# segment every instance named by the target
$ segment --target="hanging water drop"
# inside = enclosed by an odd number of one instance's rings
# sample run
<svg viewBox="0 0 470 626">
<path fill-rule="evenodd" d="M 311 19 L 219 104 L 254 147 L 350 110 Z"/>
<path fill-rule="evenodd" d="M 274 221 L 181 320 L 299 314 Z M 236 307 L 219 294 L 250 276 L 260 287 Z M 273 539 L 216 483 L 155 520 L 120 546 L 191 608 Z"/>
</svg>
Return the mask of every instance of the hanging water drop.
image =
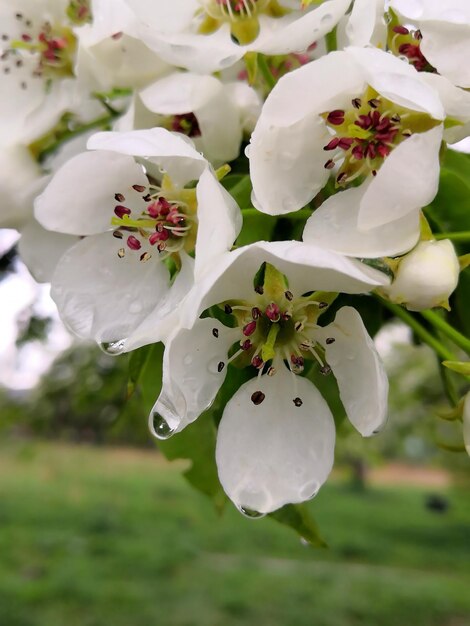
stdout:
<svg viewBox="0 0 470 626">
<path fill-rule="evenodd" d="M 165 440 L 170 438 L 174 433 L 175 429 L 170 427 L 170 426 L 163 416 L 157 412 L 153 412 L 152 417 L 152 422 L 151 429 L 154 436 L 161 440 Z"/>
<path fill-rule="evenodd" d="M 103 352 L 110 355 L 118 355 L 124 352 L 125 346 L 127 339 L 121 339 L 116 341 L 104 342 L 100 342 L 99 345 Z"/>
<path fill-rule="evenodd" d="M 137 301 L 132 301 L 129 307 L 129 312 L 134 314 L 139 313 L 142 311 L 143 307 L 141 302 Z"/>
<path fill-rule="evenodd" d="M 241 514 L 245 517 L 249 519 L 260 519 L 266 516 L 266 513 L 261 513 L 255 510 L 245 507 L 241 506 L 237 506 L 237 508 Z"/>
</svg>

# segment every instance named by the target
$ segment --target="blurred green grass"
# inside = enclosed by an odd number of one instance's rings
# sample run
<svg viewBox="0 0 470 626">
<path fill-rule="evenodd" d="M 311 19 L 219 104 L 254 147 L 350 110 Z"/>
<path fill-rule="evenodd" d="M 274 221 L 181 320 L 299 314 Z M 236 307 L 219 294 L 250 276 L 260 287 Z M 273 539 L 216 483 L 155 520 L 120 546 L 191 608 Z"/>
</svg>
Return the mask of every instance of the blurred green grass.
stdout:
<svg viewBox="0 0 470 626">
<path fill-rule="evenodd" d="M 429 511 L 424 504 L 429 489 L 372 487 L 363 493 L 352 490 L 346 484 L 330 481 L 310 505 L 331 548 L 325 551 L 303 546 L 296 535 L 269 519 L 248 521 L 229 506 L 220 519 L 207 499 L 192 491 L 175 467 L 149 452 L 37 444 L 2 445 L 0 456 L 0 626 L 237 626 L 241 625 L 290 626 L 467 626 L 470 622 L 470 500 L 464 491 L 436 489 L 448 497 L 451 506 L 445 515 Z"/>
</svg>

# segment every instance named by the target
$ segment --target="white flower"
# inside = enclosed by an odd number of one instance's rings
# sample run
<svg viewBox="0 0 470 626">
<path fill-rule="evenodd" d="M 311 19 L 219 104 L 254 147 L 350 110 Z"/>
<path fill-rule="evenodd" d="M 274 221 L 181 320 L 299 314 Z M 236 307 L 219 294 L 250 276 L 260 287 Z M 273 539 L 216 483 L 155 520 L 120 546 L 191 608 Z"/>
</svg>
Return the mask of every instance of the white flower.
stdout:
<svg viewBox="0 0 470 626">
<path fill-rule="evenodd" d="M 192 422 L 212 403 L 226 376 L 229 362 L 248 367 L 259 375 L 242 385 L 225 407 L 218 435 L 216 456 L 220 480 L 227 494 L 237 506 L 267 513 L 289 502 L 300 502 L 314 495 L 326 479 L 332 466 L 335 434 L 334 421 L 328 406 L 315 386 L 306 378 L 299 376 L 308 361 L 318 362 L 325 376 L 332 370 L 337 380 L 341 399 L 351 422 L 366 437 L 381 427 L 385 419 L 388 384 L 382 365 L 358 313 L 350 307 L 340 308 L 334 321 L 321 328 L 316 320 L 328 307 L 331 292 L 361 293 L 388 281 L 383 275 L 353 260 L 299 242 L 261 242 L 240 249 L 225 256 L 217 269 L 206 277 L 188 296 L 181 319 L 182 325 L 168 340 L 164 354 L 162 391 L 150 416 L 150 426 L 156 437 L 165 438 Z M 194 316 L 215 305 L 233 323 L 229 327 L 210 316 L 194 321 Z M 265 277 L 254 286 L 254 278 L 261 266 Z"/>
<path fill-rule="evenodd" d="M 392 56 L 376 49 L 349 48 L 345 51 L 331 53 L 283 77 L 267 99 L 249 147 L 250 169 L 257 208 L 269 214 L 286 213 L 298 209 L 310 201 L 326 183 L 337 161 L 340 166 L 336 174 L 337 184 L 342 187 L 359 178 L 372 181 L 362 197 L 357 226 L 364 230 L 390 222 L 431 201 L 437 190 L 439 171 L 438 153 L 442 136 L 443 107 L 437 93 L 426 84 L 415 70 Z"/>
<path fill-rule="evenodd" d="M 448 299 L 457 286 L 460 272 L 459 262 L 453 246 L 450 240 L 433 241 L 422 241 L 409 253 L 400 260 L 394 280 L 390 286 L 382 288 L 391 301 L 402 304 L 409 310 L 416 311 L 439 306 L 448 307 Z"/>
<path fill-rule="evenodd" d="M 176 72 L 148 86 L 137 94 L 132 109 L 118 122 L 117 129 L 122 130 L 160 126 L 184 134 L 191 138 L 194 144 L 215 167 L 232 160 L 238 156 L 242 139 L 242 121 L 240 112 L 230 90 L 219 80 L 213 76 Z"/>
<path fill-rule="evenodd" d="M 1 0 L 0 5 L 0 131 L 3 141 L 17 142 L 20 136 L 34 139 L 54 125 L 63 112 L 76 108 L 88 95 L 87 85 L 79 85 L 75 73 L 77 38 L 74 26 L 67 14 L 68 1 L 64 0 Z"/>
<path fill-rule="evenodd" d="M 87 143 L 91 151 L 74 157 L 61 167 L 35 205 L 36 218 L 48 230 L 84 237 L 62 256 L 52 279 L 52 295 L 67 326 L 79 336 L 93 338 L 108 352 L 117 353 L 160 339 L 177 325 L 177 306 L 192 285 L 220 255 L 231 247 L 241 227 L 241 218 L 238 206 L 220 184 L 205 160 L 187 139 L 159 128 L 144 131 L 97 133 Z M 196 188 L 184 188 L 191 181 L 197 181 Z M 189 254 L 195 251 L 195 261 Z"/>
<path fill-rule="evenodd" d="M 326 0 L 319 5 L 315 4 L 301 11 L 301 1 L 253 0 L 180 0 L 170 2 L 143 2 L 139 0 L 125 0 L 142 22 L 141 34 L 143 41 L 169 63 L 199 72 L 208 73 L 233 65 L 248 51 L 255 51 L 269 55 L 302 52 L 334 28 L 349 6 L 351 0 Z"/>
<path fill-rule="evenodd" d="M 420 32 L 419 48 L 426 61 L 442 75 L 458 86 L 466 88 L 470 87 L 470 68 L 467 61 L 470 56 L 470 5 L 467 0 L 423 0 L 390 0 L 390 7 L 401 16 L 404 22 L 416 25 Z"/>
</svg>

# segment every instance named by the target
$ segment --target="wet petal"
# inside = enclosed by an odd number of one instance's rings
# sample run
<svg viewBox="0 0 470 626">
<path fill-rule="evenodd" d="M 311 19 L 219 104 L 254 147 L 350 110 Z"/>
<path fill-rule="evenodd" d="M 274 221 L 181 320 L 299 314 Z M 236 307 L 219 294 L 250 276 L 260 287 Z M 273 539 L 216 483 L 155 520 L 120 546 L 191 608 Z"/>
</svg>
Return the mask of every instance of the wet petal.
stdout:
<svg viewBox="0 0 470 626">
<path fill-rule="evenodd" d="M 386 421 L 387 413 L 388 381 L 384 368 L 373 342 L 368 333 L 358 312 L 353 307 L 343 307 L 337 312 L 335 321 L 318 332 L 324 338 L 334 338 L 335 342 L 327 344 L 325 340 L 326 359 L 332 370 L 338 383 L 340 397 L 350 421 L 363 436 L 369 436 L 380 430 Z"/>
<path fill-rule="evenodd" d="M 60 168 L 42 194 L 35 201 L 35 217 L 46 229 L 74 235 L 92 235 L 112 229 L 111 221 L 116 203 L 114 196 L 118 192 L 127 197 L 132 196 L 134 204 L 140 198 L 132 188 L 135 184 L 147 186 L 148 182 L 141 166 L 136 163 L 132 157 L 104 150 L 94 152 L 86 152 L 73 157 Z"/>
<path fill-rule="evenodd" d="M 326 480 L 332 468 L 334 455 L 335 430 L 333 418 L 327 404 L 315 386 L 305 378 L 295 377 L 284 368 L 274 376 L 264 376 L 250 380 L 241 387 L 226 405 L 219 428 L 216 451 L 216 457 L 220 481 L 226 493 L 236 505 L 263 513 L 271 512 L 288 503 L 301 502 L 312 497 Z M 265 396 L 259 404 L 259 392 Z M 254 402 L 251 398 L 258 393 Z"/>
<path fill-rule="evenodd" d="M 237 329 L 228 328 L 213 318 L 205 318 L 197 321 L 192 329 L 179 329 L 170 338 L 166 345 L 163 362 L 163 380 L 162 391 L 151 412 L 150 419 L 151 429 L 154 418 L 163 418 L 172 432 L 179 431 L 192 422 L 206 409 L 211 405 L 225 379 L 227 371 L 226 363 L 228 350 L 239 335 Z"/>
<path fill-rule="evenodd" d="M 365 183 L 359 187 L 353 188 L 335 194 L 326 200 L 312 215 L 307 221 L 303 234 L 303 241 L 346 255 L 363 258 L 375 258 L 385 256 L 395 256 L 405 253 L 415 245 L 420 235 L 420 225 L 419 210 L 411 211 L 402 217 L 383 225 L 366 230 L 358 230 L 358 218 L 361 200 L 369 184 Z"/>
<path fill-rule="evenodd" d="M 116 344 L 116 351 L 123 352 L 126 344 L 119 343 L 128 338 L 135 329 L 165 295 L 169 288 L 169 275 L 165 265 L 155 257 L 146 262 L 140 261 L 141 252 L 127 249 L 123 258 L 118 257 L 118 251 L 126 243 L 113 237 L 110 232 L 98 235 L 87 237 L 68 250 L 62 257 L 53 276 L 51 294 L 57 305 L 60 314 L 64 322 L 74 333 L 83 338 L 91 338 L 102 344 Z"/>
</svg>

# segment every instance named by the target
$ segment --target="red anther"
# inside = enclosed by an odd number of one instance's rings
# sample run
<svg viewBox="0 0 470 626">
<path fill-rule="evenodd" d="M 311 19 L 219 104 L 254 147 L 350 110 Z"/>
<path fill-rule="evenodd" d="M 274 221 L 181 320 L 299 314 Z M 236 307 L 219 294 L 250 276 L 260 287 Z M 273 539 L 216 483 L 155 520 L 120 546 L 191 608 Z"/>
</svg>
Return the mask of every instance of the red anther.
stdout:
<svg viewBox="0 0 470 626">
<path fill-rule="evenodd" d="M 32 37 L 26 33 L 21 35 L 22 40 L 26 42 L 30 42 L 32 41 Z M 41 39 L 41 35 L 40 34 L 39 39 Z"/>
<path fill-rule="evenodd" d="M 358 145 L 356 145 L 352 150 L 351 154 L 356 160 L 360 160 L 364 158 L 364 153 L 362 147 Z"/>
<path fill-rule="evenodd" d="M 374 143 L 370 143 L 367 145 L 366 152 L 366 156 L 371 159 L 374 159 L 376 156 L 376 149 Z"/>
<path fill-rule="evenodd" d="M 366 130 L 370 128 L 372 124 L 372 121 L 370 116 L 368 113 L 367 115 L 361 114 L 358 119 L 354 122 L 354 124 Z"/>
<path fill-rule="evenodd" d="M 342 110 L 334 110 L 329 113 L 328 114 L 327 119 L 328 123 L 332 124 L 333 125 L 339 125 L 343 124 L 344 120 L 345 112 Z"/>
<path fill-rule="evenodd" d="M 379 155 L 383 158 L 384 158 L 390 154 L 390 148 L 387 146 L 381 143 L 377 144 L 377 151 Z"/>
<path fill-rule="evenodd" d="M 262 359 L 259 355 L 256 355 L 252 358 L 251 363 L 255 368 L 260 369 L 263 365 L 264 363 Z"/>
<path fill-rule="evenodd" d="M 280 317 L 280 310 L 279 306 L 275 303 L 271 303 L 266 307 L 265 311 L 266 315 L 270 321 L 275 322 L 279 321 Z"/>
<path fill-rule="evenodd" d="M 328 144 L 325 145 L 323 149 L 326 151 L 336 149 L 340 143 L 340 139 L 338 137 L 334 137 L 334 138 L 330 140 Z"/>
<path fill-rule="evenodd" d="M 132 235 L 128 237 L 127 242 L 128 247 L 133 250 L 139 250 L 141 247 L 141 243 L 136 237 Z"/>
<path fill-rule="evenodd" d="M 251 321 L 243 327 L 243 333 L 246 337 L 250 336 L 255 332 L 257 324 L 256 321 Z"/>
<path fill-rule="evenodd" d="M 324 164 L 324 168 L 327 169 L 333 169 L 335 165 L 335 162 L 331 159 Z"/>
<path fill-rule="evenodd" d="M 168 240 L 169 236 L 169 232 L 165 229 L 163 231 L 159 232 L 152 233 L 149 237 L 149 242 L 151 245 L 155 245 L 156 243 Z"/>
<path fill-rule="evenodd" d="M 136 184 L 132 186 L 133 189 L 139 193 L 143 193 L 146 189 L 146 187 L 138 184 Z"/>
<path fill-rule="evenodd" d="M 184 219 L 179 212 L 177 207 L 172 207 L 167 216 L 166 217 L 166 221 L 167 221 L 175 225 L 180 225 L 183 220 Z"/>
<path fill-rule="evenodd" d="M 114 40 L 118 40 L 123 37 L 123 32 L 121 31 L 119 32 L 117 32 L 110 36 Z"/>
<path fill-rule="evenodd" d="M 342 149 L 348 151 L 351 146 L 353 143 L 354 139 L 352 138 L 341 138 L 339 141 L 338 147 Z"/>
<path fill-rule="evenodd" d="M 252 343 L 248 338 L 241 343 L 241 349 L 245 351 L 251 349 L 253 344 Z"/>
<path fill-rule="evenodd" d="M 131 210 L 130 209 L 126 207 L 121 205 L 117 205 L 114 209 L 114 213 L 115 213 L 117 217 L 121 218 L 125 215 L 127 215 L 131 214 Z"/>
<path fill-rule="evenodd" d="M 302 356 L 298 356 L 294 354 L 291 354 L 291 363 L 295 366 L 299 368 L 303 368 L 304 366 L 304 359 Z"/>
<path fill-rule="evenodd" d="M 399 34 L 405 35 L 409 34 L 409 30 L 405 27 L 401 25 L 396 25 L 398 26 L 394 26 L 392 30 L 396 33 Z"/>
<path fill-rule="evenodd" d="M 257 307 L 253 307 L 251 311 L 252 317 L 253 320 L 257 320 L 261 315 L 261 312 L 259 308 Z"/>
<path fill-rule="evenodd" d="M 54 48 L 59 50 L 64 49 L 67 47 L 67 40 L 64 38 L 56 38 L 51 41 L 50 45 Z"/>
</svg>

